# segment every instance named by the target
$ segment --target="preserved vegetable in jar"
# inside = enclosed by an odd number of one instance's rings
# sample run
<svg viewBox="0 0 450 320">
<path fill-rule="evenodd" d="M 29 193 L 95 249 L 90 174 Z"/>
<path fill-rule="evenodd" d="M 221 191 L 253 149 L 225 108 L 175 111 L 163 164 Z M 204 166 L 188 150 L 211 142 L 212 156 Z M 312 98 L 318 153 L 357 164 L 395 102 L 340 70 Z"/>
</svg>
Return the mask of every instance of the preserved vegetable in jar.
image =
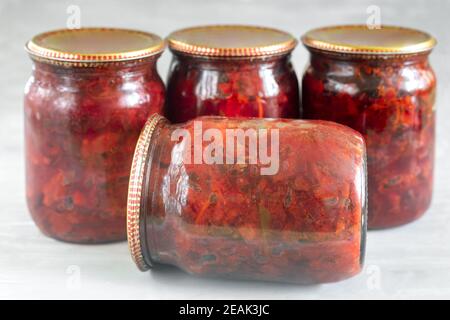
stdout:
<svg viewBox="0 0 450 320">
<path fill-rule="evenodd" d="M 216 115 L 232 117 L 298 118 L 300 110 L 298 80 L 291 62 L 290 56 L 297 43 L 296 39 L 289 34 L 278 30 L 260 27 L 232 25 L 204 26 L 178 30 L 168 36 L 168 44 L 173 54 L 167 87 L 167 101 L 165 115 L 171 122 L 183 122 L 202 115 Z"/>
<path fill-rule="evenodd" d="M 384 228 L 398 226 L 414 220 L 421 216 L 429 207 L 432 195 L 435 135 L 435 97 L 436 79 L 428 60 L 428 56 L 435 44 L 435 39 L 423 32 L 411 29 L 384 26 L 380 29 L 369 30 L 366 26 L 341 26 L 312 30 L 303 37 L 303 41 L 311 54 L 310 63 L 303 76 L 302 93 L 304 117 L 308 119 L 320 119 L 334 121 L 350 126 L 363 134 L 367 145 L 369 206 L 368 223 L 369 228 Z"/>
<path fill-rule="evenodd" d="M 156 70 L 156 61 L 165 46 L 162 39 L 155 35 L 132 30 L 88 28 L 84 29 L 61 30 L 40 34 L 27 43 L 26 48 L 33 61 L 33 72 L 26 86 L 25 95 L 26 195 L 29 209 L 34 220 L 44 234 L 65 241 L 85 243 L 107 242 L 126 239 L 126 197 L 133 150 L 139 134 L 149 115 L 162 111 L 164 100 L 164 86 Z"/>
<path fill-rule="evenodd" d="M 357 274 L 361 269 L 364 258 L 366 210 L 366 186 L 365 145 L 361 135 L 348 127 L 325 121 L 310 121 L 287 119 L 241 119 L 212 116 L 203 116 L 183 124 L 171 124 L 161 116 L 155 114 L 148 121 L 142 132 L 135 151 L 129 185 L 127 216 L 129 245 L 134 261 L 143 272 L 156 264 L 170 264 L 196 275 L 298 283 L 303 284 L 338 281 Z"/>
</svg>

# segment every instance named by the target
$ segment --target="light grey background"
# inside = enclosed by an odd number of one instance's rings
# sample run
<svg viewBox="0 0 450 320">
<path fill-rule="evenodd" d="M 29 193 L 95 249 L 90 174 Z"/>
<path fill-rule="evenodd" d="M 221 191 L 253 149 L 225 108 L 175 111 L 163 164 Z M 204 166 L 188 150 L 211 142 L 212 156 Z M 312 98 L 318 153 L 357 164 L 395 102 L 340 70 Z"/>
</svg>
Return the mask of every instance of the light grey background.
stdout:
<svg viewBox="0 0 450 320">
<path fill-rule="evenodd" d="M 182 298 L 266 299 L 383 298 L 450 298 L 450 163 L 448 159 L 450 130 L 448 122 L 450 111 L 447 105 L 450 101 L 450 35 L 450 1 L 358 1 L 354 0 L 304 1 L 233 0 L 221 1 L 194 0 L 122 1 L 117 0 L 91 1 L 22 1 L 0 0 L 0 240 L 0 298 L 118 298 L 157 299 Z M 365 23 L 368 16 L 366 10 L 369 5 L 378 5 L 381 9 L 382 23 L 408 26 L 423 29 L 433 34 L 440 43 L 430 58 L 439 78 L 438 96 L 437 149 L 434 199 L 432 207 L 424 217 L 415 223 L 396 229 L 369 233 L 365 270 L 357 277 L 338 283 L 305 287 L 280 284 L 228 281 L 195 278 L 173 269 L 164 269 L 146 273 L 139 272 L 131 261 L 126 243 L 96 246 L 82 246 L 62 243 L 42 236 L 31 220 L 25 204 L 24 183 L 22 95 L 23 89 L 31 70 L 31 64 L 23 49 L 24 43 L 36 33 L 66 26 L 68 5 L 78 5 L 81 9 L 81 26 L 110 26 L 143 29 L 165 36 L 174 29 L 196 24 L 227 23 L 240 23 L 272 26 L 286 30 L 297 36 L 311 28 L 329 24 L 352 23 Z M 307 58 L 307 51 L 300 45 L 292 55 L 299 76 L 303 71 Z M 160 60 L 159 69 L 164 80 L 171 56 L 167 51 Z"/>
</svg>

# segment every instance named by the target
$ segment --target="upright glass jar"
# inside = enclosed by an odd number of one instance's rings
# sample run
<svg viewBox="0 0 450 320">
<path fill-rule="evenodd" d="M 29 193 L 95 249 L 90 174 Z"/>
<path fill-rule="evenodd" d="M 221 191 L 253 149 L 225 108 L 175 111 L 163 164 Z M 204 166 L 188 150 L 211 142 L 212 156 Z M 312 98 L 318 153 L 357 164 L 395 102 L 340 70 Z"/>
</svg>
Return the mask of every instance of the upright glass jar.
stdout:
<svg viewBox="0 0 450 320">
<path fill-rule="evenodd" d="M 336 281 L 355 275 L 361 270 L 365 247 L 366 194 L 365 144 L 361 135 L 352 129 L 332 122 L 283 119 L 239 119 L 219 117 L 201 117 L 183 124 L 171 125 L 162 116 L 154 115 L 148 121 L 141 134 L 134 155 L 128 198 L 128 239 L 133 258 L 143 272 L 155 264 L 170 264 L 197 275 L 299 283 L 305 284 Z"/>
<path fill-rule="evenodd" d="M 302 93 L 304 116 L 309 119 L 318 119 L 331 120 L 350 126 L 363 134 L 366 140 L 368 153 L 369 215 L 368 228 L 383 228 L 401 225 L 416 219 L 426 211 L 430 204 L 432 196 L 434 152 L 435 138 L 435 96 L 436 78 L 427 58 L 435 44 L 435 39 L 423 32 L 411 29 L 384 26 L 380 29 L 371 30 L 364 26 L 341 26 L 312 30 L 303 37 L 303 42 L 311 54 L 310 64 L 303 77 L 303 89 Z"/>
<path fill-rule="evenodd" d="M 140 132 L 149 115 L 161 111 L 164 103 L 164 86 L 156 70 L 156 61 L 165 46 L 162 39 L 155 35 L 131 30 L 87 28 L 74 30 L 61 30 L 40 34 L 27 43 L 26 48 L 33 61 L 33 71 L 25 89 L 26 194 L 29 209 L 34 220 L 44 234 L 65 241 L 84 243 L 95 243 L 122 240 L 126 239 L 126 196 L 133 149 Z"/>
<path fill-rule="evenodd" d="M 183 122 L 201 115 L 217 115 L 233 117 L 271 117 L 298 118 L 300 110 L 298 80 L 291 62 L 290 55 L 298 42 L 290 34 L 277 30 L 259 27 L 228 25 L 224 26 L 203 26 L 179 30 L 167 36 L 169 47 L 174 54 L 169 74 L 167 88 L 167 101 L 165 115 L 171 122 Z"/>
</svg>

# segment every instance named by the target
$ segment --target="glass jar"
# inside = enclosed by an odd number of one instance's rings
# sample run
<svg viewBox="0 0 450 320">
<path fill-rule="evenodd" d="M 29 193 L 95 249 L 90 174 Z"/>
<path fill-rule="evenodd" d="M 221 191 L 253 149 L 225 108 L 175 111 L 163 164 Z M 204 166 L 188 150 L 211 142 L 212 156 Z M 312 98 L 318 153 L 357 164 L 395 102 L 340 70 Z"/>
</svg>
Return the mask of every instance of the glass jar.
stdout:
<svg viewBox="0 0 450 320">
<path fill-rule="evenodd" d="M 385 26 L 380 29 L 369 30 L 366 26 L 342 26 L 312 30 L 303 37 L 303 42 L 311 53 L 310 64 L 307 68 L 303 77 L 302 93 L 304 117 L 310 119 L 321 119 L 335 121 L 349 126 L 362 133 L 366 141 L 368 153 L 369 228 L 385 228 L 401 225 L 414 220 L 421 216 L 429 207 L 432 196 L 434 152 L 435 138 L 435 96 L 436 78 L 427 58 L 436 42 L 430 35 L 416 30 Z"/>
<path fill-rule="evenodd" d="M 299 283 L 304 284 L 337 281 L 357 274 L 361 269 L 364 255 L 366 210 L 366 187 L 365 146 L 362 136 L 350 128 L 330 122 L 283 119 L 240 119 L 208 116 L 200 117 L 183 124 L 169 124 L 162 116 L 154 115 L 148 121 L 142 132 L 135 150 L 130 180 L 127 215 L 129 245 L 134 260 L 143 272 L 155 264 L 170 264 L 197 275 Z"/>
<path fill-rule="evenodd" d="M 300 109 L 298 80 L 289 56 L 298 42 L 292 36 L 284 32 L 268 28 L 244 26 L 229 25 L 227 26 L 204 26 L 179 30 L 168 36 L 168 43 L 173 55 L 167 86 L 167 100 L 165 115 L 171 122 L 184 122 L 201 115 L 218 115 L 232 117 L 298 118 Z"/>
<path fill-rule="evenodd" d="M 133 149 L 140 132 L 149 115 L 161 111 L 164 101 L 164 86 L 156 70 L 156 61 L 164 46 L 162 39 L 155 35 L 131 30 L 86 28 L 74 30 L 60 30 L 37 35 L 25 46 L 33 61 L 33 70 L 25 90 L 26 193 L 29 210 L 35 222 L 44 234 L 60 240 L 83 243 L 95 243 L 122 240 L 126 239 L 126 196 Z"/>
</svg>

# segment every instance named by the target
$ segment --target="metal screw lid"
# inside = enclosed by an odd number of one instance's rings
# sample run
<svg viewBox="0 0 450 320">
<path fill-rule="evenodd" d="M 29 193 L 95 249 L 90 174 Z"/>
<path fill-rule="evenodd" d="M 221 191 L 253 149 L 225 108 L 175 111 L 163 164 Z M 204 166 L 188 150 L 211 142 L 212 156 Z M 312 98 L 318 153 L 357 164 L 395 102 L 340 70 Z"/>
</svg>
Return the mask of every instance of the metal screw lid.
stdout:
<svg viewBox="0 0 450 320">
<path fill-rule="evenodd" d="M 310 49 L 333 53 L 360 55 L 384 56 L 391 55 L 395 56 L 416 54 L 429 51 L 436 45 L 436 41 L 433 37 L 426 33 L 418 30 L 407 28 L 392 26 L 382 26 L 378 29 L 370 29 L 365 25 L 341 25 L 314 29 L 306 33 L 301 39 L 304 45 Z"/>
<path fill-rule="evenodd" d="M 143 129 L 142 130 L 135 148 L 130 175 L 127 204 L 127 235 L 128 243 L 132 258 L 141 271 L 147 271 L 151 266 L 144 259 L 142 251 L 140 236 L 140 226 L 141 204 L 145 166 L 151 139 L 157 125 L 162 121 L 166 121 L 166 119 L 158 114 L 153 114 L 147 121 Z"/>
<path fill-rule="evenodd" d="M 256 57 L 276 55 L 287 53 L 293 50 L 297 44 L 297 40 L 290 34 L 280 30 L 264 27 L 237 25 L 211 25 L 209 26 L 201 26 L 182 29 L 171 33 L 167 38 L 170 49 L 177 52 L 193 55 L 216 57 Z"/>
<path fill-rule="evenodd" d="M 165 43 L 160 37 L 154 34 L 135 30 L 108 28 L 82 28 L 80 29 L 64 29 L 52 31 L 36 35 L 26 45 L 25 49 L 34 59 L 43 60 L 49 63 L 58 64 L 64 64 L 78 66 L 92 66 L 96 64 L 127 61 L 146 58 L 161 53 L 164 49 Z"/>
</svg>

